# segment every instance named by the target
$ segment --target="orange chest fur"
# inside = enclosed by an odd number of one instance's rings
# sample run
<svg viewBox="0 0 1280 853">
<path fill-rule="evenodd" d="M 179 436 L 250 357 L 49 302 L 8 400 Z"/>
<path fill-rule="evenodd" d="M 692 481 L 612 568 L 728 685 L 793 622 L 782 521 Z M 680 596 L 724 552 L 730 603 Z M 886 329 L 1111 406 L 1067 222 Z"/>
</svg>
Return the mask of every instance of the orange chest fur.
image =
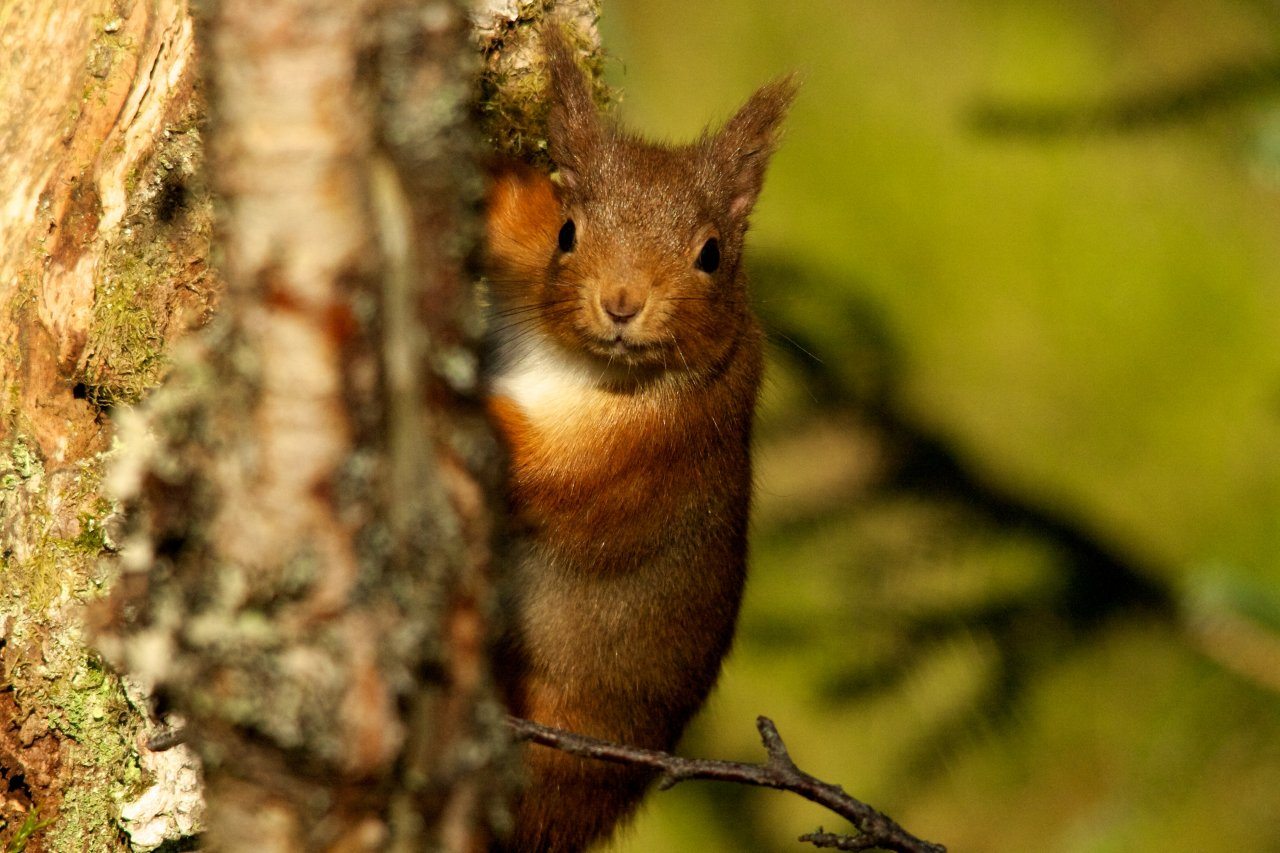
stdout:
<svg viewBox="0 0 1280 853">
<path fill-rule="evenodd" d="M 674 531 L 697 523 L 698 516 L 708 511 L 708 499 L 722 490 L 713 481 L 718 452 L 696 423 L 645 401 L 593 391 L 555 413 L 529 411 L 509 396 L 490 397 L 489 409 L 509 449 L 511 470 L 508 493 L 514 520 L 521 533 L 568 559 L 603 560 L 637 558 L 670 538 Z"/>
</svg>

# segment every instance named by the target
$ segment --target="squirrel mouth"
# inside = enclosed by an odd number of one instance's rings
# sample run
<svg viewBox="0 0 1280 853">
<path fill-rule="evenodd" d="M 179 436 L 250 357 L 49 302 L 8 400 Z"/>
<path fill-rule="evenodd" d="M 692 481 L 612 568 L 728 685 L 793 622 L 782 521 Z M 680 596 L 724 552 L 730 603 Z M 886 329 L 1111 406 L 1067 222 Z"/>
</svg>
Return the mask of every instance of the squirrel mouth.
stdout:
<svg viewBox="0 0 1280 853">
<path fill-rule="evenodd" d="M 630 343 L 619 337 L 612 339 L 604 340 L 599 343 L 601 350 L 606 354 L 612 356 L 620 356 L 633 354 L 642 349 L 644 347 Z"/>
<path fill-rule="evenodd" d="M 595 350 L 598 354 L 612 358 L 617 357 L 642 357 L 649 354 L 656 349 L 656 344 L 629 340 L 620 332 L 611 336 L 594 338 L 591 342 L 591 349 Z"/>
</svg>

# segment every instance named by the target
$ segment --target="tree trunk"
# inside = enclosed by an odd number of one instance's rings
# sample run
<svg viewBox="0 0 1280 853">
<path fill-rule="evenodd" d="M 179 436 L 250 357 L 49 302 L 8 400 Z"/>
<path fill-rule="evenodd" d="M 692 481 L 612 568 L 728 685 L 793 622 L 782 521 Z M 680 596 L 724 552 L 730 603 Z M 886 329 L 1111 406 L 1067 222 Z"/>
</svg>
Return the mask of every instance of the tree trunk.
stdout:
<svg viewBox="0 0 1280 853">
<path fill-rule="evenodd" d="M 492 607 L 489 551 L 498 460 L 477 404 L 476 319 L 465 261 L 478 182 L 468 104 L 476 64 L 460 6 L 407 0 L 221 0 L 202 5 L 198 22 L 178 0 L 14 0 L 0 7 L 0 199 L 0 551 L 0 841 L 7 850 L 149 850 L 202 831 L 215 849 L 467 849 L 497 816 L 505 750 L 483 656 Z M 477 9 L 488 136 L 510 153 L 537 150 L 540 95 L 521 84 L 533 71 L 524 33 L 544 12 L 538 3 L 487 3 Z M 195 749 L 149 750 L 146 740 L 160 719 L 185 719 Z M 130 674 L 122 680 L 86 643 L 85 612 L 106 655 Z M 565 4 L 593 40 L 594 3 Z M 217 198 L 219 276 L 208 264 Z"/>
<path fill-rule="evenodd" d="M 208 266 L 212 208 L 204 185 L 192 23 L 182 3 L 168 0 L 116 4 L 110 0 L 15 0 L 0 9 L 0 261 L 0 550 L 0 832 L 5 849 L 59 850 L 109 851 L 121 847 L 118 812 L 149 785 L 149 770 L 135 743 L 145 724 L 141 708 L 84 642 L 81 605 L 101 597 L 114 572 L 103 551 L 115 547 L 117 516 L 102 484 L 112 437 L 109 409 L 136 401 L 159 380 L 170 343 L 206 320 L 218 289 Z M 174 828 L 194 829 L 199 791 L 170 809 Z M 181 774 L 189 791 L 195 783 L 190 769 Z"/>
<path fill-rule="evenodd" d="M 462 8 L 395 0 L 220 0 L 207 5 L 199 30 L 209 92 L 208 171 L 223 212 L 221 239 L 227 288 L 220 318 L 199 342 L 200 350 L 146 406 L 157 444 L 130 441 L 137 475 L 121 496 L 138 501 L 123 561 L 130 576 L 113 602 L 124 617 L 118 651 L 126 670 L 157 686 L 189 722 L 204 766 L 212 849 L 373 850 L 466 847 L 484 796 L 475 768 L 459 764 L 456 748 L 498 741 L 481 723 L 485 694 L 481 608 L 488 604 L 489 495 L 495 492 L 496 455 L 478 406 L 476 358 L 463 331 L 473 311 L 458 232 L 478 190 L 466 100 L 471 59 Z"/>
</svg>

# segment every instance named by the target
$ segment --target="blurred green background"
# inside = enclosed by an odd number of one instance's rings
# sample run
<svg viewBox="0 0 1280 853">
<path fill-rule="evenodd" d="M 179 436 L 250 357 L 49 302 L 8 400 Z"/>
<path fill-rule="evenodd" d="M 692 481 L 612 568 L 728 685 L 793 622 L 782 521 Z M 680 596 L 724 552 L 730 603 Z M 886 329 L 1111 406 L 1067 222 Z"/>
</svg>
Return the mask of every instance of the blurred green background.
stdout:
<svg viewBox="0 0 1280 853">
<path fill-rule="evenodd" d="M 1260 0 L 1004 0 L 855 0 L 786 4 L 755 0 L 605 0 L 604 33 L 626 123 L 651 135 L 687 140 L 775 74 L 798 68 L 806 81 L 756 215 L 750 271 L 773 347 L 758 453 L 760 472 L 752 576 L 737 646 L 715 697 L 682 744 L 683 754 L 758 760 L 754 715 L 773 716 L 801 766 L 886 810 L 915 832 L 959 851 L 1280 851 L 1280 3 Z M 616 851 L 796 851 L 798 834 L 842 822 L 789 794 L 693 782 L 654 796 Z"/>
</svg>

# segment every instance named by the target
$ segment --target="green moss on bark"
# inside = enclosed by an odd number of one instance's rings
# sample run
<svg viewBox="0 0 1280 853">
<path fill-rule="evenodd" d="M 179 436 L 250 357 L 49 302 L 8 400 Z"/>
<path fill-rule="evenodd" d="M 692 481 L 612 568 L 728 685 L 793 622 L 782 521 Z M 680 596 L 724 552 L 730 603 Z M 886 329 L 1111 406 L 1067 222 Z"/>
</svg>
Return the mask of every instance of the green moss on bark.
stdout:
<svg viewBox="0 0 1280 853">
<path fill-rule="evenodd" d="M 117 676 L 109 671 L 97 656 L 86 652 L 83 644 L 76 644 L 45 668 L 54 670 L 45 676 L 48 685 L 39 705 L 57 710 L 48 723 L 70 740 L 69 758 L 77 770 L 77 783 L 65 793 L 55 821 L 46 834 L 51 850 L 93 849 L 109 850 L 118 845 L 117 815 L 121 804 L 142 791 L 145 781 L 134 742 L 140 730 L 140 716 L 130 705 Z M 91 838 L 97 843 L 85 845 Z"/>
<path fill-rule="evenodd" d="M 103 462 L 98 456 L 50 474 L 31 443 L 19 434 L 4 447 L 0 462 L 0 531 L 4 532 L 5 547 L 0 553 L 0 583 L 5 591 L 0 611 L 15 614 L 39 614 L 64 599 L 84 600 L 96 596 L 101 577 L 97 564 L 105 543 L 105 521 L 114 509 L 112 503 L 100 496 Z"/>
<path fill-rule="evenodd" d="M 38 808 L 32 808 L 23 822 L 16 830 L 13 836 L 6 845 L 4 853 L 24 853 L 28 844 L 35 835 L 49 825 L 51 821 L 41 818 Z"/>
<path fill-rule="evenodd" d="M 65 760 L 72 768 L 76 785 L 69 786 L 40 837 L 47 850 L 118 850 L 120 846 L 115 816 L 121 802 L 138 791 L 144 780 L 134 743 L 142 718 L 129 703 L 119 680 L 86 645 L 73 610 L 100 596 L 105 523 L 114 506 L 100 496 L 103 460 L 97 456 L 74 467 L 50 471 L 29 440 L 19 434 L 4 446 L 0 461 L 0 525 L 6 545 L 0 559 L 0 615 L 5 616 L 5 641 L 0 669 L 22 711 L 41 715 L 34 728 L 57 733 L 65 745 Z"/>
<path fill-rule="evenodd" d="M 201 309 L 209 291 L 204 285 L 212 230 L 212 204 L 201 174 L 202 162 L 201 142 L 192 107 L 189 115 L 160 134 L 156 151 L 126 178 L 130 206 L 114 240 L 104 250 L 95 289 L 94 313 L 88 342 L 76 372 L 89 401 L 100 407 L 137 402 L 161 381 L 168 365 L 167 349 L 175 330 L 186 328 L 192 320 L 183 309 L 194 300 Z"/>
<path fill-rule="evenodd" d="M 545 2 L 522 3 L 520 15 L 502 26 L 501 32 L 495 34 L 486 52 L 486 67 L 480 81 L 479 104 L 482 129 L 490 146 L 500 154 L 548 166 L 546 124 L 551 102 L 546 95 L 550 84 L 537 42 L 553 5 Z M 593 85 L 596 102 L 603 108 L 616 101 L 619 94 L 603 83 L 604 53 L 592 36 L 578 27 L 564 27 L 565 34 L 576 49 Z"/>
</svg>

